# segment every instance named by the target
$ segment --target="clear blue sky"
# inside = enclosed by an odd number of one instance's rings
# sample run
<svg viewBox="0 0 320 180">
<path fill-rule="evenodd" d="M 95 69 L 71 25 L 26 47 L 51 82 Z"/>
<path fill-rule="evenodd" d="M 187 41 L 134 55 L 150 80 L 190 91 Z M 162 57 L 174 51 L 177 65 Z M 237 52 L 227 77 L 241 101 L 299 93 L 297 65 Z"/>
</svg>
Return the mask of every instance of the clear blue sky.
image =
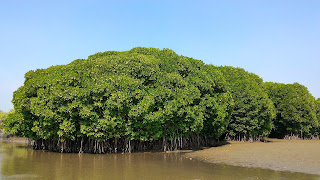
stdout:
<svg viewBox="0 0 320 180">
<path fill-rule="evenodd" d="M 244 1 L 239 0 L 229 1 L 172 1 L 132 1 L 72 1 L 0 0 L 0 110 L 8 111 L 13 108 L 11 101 L 13 92 L 24 83 L 24 75 L 27 71 L 62 64 L 67 64 L 76 59 L 83 58 L 95 53 L 112 50 L 121 51 L 128 50 L 137 46 L 163 48 L 170 48 L 179 54 L 202 60 L 208 64 L 236 66 L 257 74 L 266 81 L 289 83 L 297 82 L 306 86 L 316 98 L 320 98 L 320 1 L 303 0 L 299 1 L 292 0 Z"/>
</svg>

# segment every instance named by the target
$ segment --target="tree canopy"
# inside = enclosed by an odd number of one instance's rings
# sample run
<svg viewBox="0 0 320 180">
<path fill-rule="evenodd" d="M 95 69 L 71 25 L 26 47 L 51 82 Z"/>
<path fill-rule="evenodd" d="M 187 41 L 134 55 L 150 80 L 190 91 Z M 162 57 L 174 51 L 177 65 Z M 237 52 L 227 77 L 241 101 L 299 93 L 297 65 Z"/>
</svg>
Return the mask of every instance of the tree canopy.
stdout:
<svg viewBox="0 0 320 180">
<path fill-rule="evenodd" d="M 85 59 L 78 59 L 66 65 L 58 65 L 43 69 L 32 70 L 26 73 L 24 85 L 15 91 L 13 97 L 14 111 L 7 114 L 4 123 L 4 131 L 8 133 L 29 138 L 34 140 L 34 149 L 44 149 L 61 152 L 85 152 L 96 153 L 119 152 L 129 152 L 138 150 L 155 149 L 170 150 L 213 145 L 218 138 L 225 137 L 236 140 L 251 139 L 256 140 L 271 133 L 276 137 L 283 137 L 289 134 L 304 136 L 319 135 L 319 125 L 320 103 L 308 92 L 307 88 L 299 84 L 264 83 L 258 75 L 248 72 L 241 68 L 236 68 L 228 66 L 217 67 L 213 65 L 207 65 L 199 60 L 179 55 L 169 49 L 162 49 L 137 47 L 125 52 L 110 51 L 94 54 Z"/>
<path fill-rule="evenodd" d="M 227 137 L 233 139 L 241 139 L 256 138 L 268 136 L 272 129 L 272 121 L 275 116 L 275 110 L 272 102 L 265 91 L 263 85 L 263 81 L 257 74 L 250 73 L 241 68 L 237 68 L 229 66 L 220 66 L 222 67 L 217 67 L 223 74 L 227 82 L 230 91 L 234 100 L 233 110 L 227 132 Z"/>
<path fill-rule="evenodd" d="M 4 112 L 0 110 L 0 131 L 2 131 L 3 126 L 3 122 L 6 118 L 7 117 L 7 113 Z"/>
<path fill-rule="evenodd" d="M 316 114 L 318 122 L 318 126 L 316 127 L 314 127 L 314 134 L 316 135 L 320 135 L 320 98 L 318 98 L 315 102 Z"/>
<path fill-rule="evenodd" d="M 219 138 L 225 131 L 228 124 L 230 113 L 230 107 L 233 102 L 231 96 L 226 87 L 225 81 L 221 73 L 211 65 L 206 65 L 201 61 L 179 55 L 168 49 L 142 48 L 138 47 L 129 51 L 121 52 L 110 51 L 89 56 L 87 60 L 79 59 L 67 65 L 52 66 L 46 69 L 40 69 L 26 73 L 24 85 L 14 92 L 13 101 L 15 112 L 6 120 L 7 131 L 14 134 L 37 140 L 56 140 L 60 142 L 73 141 L 84 138 L 100 142 L 114 138 L 124 138 L 127 145 L 130 140 L 145 141 L 163 140 L 162 141 L 182 139 L 197 134 L 203 137 Z"/>
<path fill-rule="evenodd" d="M 272 100 L 277 111 L 276 117 L 274 121 L 275 128 L 273 132 L 273 136 L 278 137 L 283 137 L 286 135 L 291 135 L 306 136 L 313 135 L 313 129 L 318 127 L 318 121 L 316 113 L 316 107 L 315 98 L 311 95 L 306 87 L 302 85 L 297 83 L 291 84 L 285 84 L 268 82 L 265 83 L 267 92 Z"/>
<path fill-rule="evenodd" d="M 6 114 L 8 114 L 0 110 L 0 120 L 1 122 L 5 120 L 6 118 Z"/>
</svg>

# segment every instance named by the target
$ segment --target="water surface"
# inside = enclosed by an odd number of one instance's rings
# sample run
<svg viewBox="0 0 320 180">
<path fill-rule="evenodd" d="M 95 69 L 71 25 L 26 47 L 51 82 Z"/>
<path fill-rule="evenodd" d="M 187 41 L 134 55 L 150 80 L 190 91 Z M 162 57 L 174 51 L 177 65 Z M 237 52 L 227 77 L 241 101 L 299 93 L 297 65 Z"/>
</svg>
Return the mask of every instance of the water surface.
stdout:
<svg viewBox="0 0 320 180">
<path fill-rule="evenodd" d="M 207 163 L 193 159 L 186 158 L 182 153 L 143 153 L 121 154 L 104 154 L 100 155 L 94 154 L 62 154 L 51 152 L 35 150 L 27 146 L 10 143 L 0 143 L 0 161 L 1 175 L 0 179 L 81 179 L 85 180 L 90 179 L 107 179 L 118 180 L 128 179 L 132 180 L 153 179 L 187 179 L 185 180 L 219 179 L 225 180 L 236 179 L 320 179 L 319 176 L 300 173 L 295 173 L 275 171 L 256 168 L 249 168 Z"/>
</svg>

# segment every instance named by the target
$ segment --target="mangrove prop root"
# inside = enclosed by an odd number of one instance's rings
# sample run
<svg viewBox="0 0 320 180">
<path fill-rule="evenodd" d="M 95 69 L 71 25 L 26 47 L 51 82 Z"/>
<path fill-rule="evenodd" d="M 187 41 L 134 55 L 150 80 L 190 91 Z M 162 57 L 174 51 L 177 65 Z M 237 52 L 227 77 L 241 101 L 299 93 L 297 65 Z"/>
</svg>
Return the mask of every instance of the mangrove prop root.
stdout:
<svg viewBox="0 0 320 180">
<path fill-rule="evenodd" d="M 95 153 L 99 154 L 106 153 L 128 153 L 135 152 L 152 150 L 165 151 L 171 151 L 185 149 L 191 149 L 200 148 L 206 146 L 213 146 L 217 144 L 216 139 L 197 135 L 193 135 L 189 137 L 178 137 L 162 138 L 158 140 L 149 141 L 131 140 L 123 137 L 119 138 L 111 138 L 103 140 L 104 141 L 82 137 L 77 138 L 74 140 L 68 140 L 60 141 L 62 140 L 43 139 L 33 140 L 33 149 L 38 150 L 45 150 L 63 153 Z"/>
</svg>

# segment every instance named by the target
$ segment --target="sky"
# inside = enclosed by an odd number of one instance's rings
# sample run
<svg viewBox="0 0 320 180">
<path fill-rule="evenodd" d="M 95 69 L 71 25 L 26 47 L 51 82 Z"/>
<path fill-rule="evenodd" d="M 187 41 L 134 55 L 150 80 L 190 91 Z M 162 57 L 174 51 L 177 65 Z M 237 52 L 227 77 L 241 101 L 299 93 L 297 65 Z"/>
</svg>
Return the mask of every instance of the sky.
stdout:
<svg viewBox="0 0 320 180">
<path fill-rule="evenodd" d="M 121 0 L 107 1 L 87 0 L 67 1 L 51 0 L 0 0 L 0 110 L 7 111 L 13 108 L 12 100 L 13 92 L 18 88 L 23 85 L 25 73 L 31 70 L 69 63 L 76 59 L 84 59 L 97 52 L 112 51 L 125 51 L 137 46 L 172 49 L 178 54 L 201 60 L 208 64 L 233 66 L 242 68 L 258 75 L 265 81 L 285 83 L 292 83 L 297 82 L 306 86 L 314 97 L 320 98 L 320 0 L 302 0 L 258 0 L 213 0 L 181 1 L 169 0 L 142 1 L 134 0 L 129 1 Z"/>
</svg>

